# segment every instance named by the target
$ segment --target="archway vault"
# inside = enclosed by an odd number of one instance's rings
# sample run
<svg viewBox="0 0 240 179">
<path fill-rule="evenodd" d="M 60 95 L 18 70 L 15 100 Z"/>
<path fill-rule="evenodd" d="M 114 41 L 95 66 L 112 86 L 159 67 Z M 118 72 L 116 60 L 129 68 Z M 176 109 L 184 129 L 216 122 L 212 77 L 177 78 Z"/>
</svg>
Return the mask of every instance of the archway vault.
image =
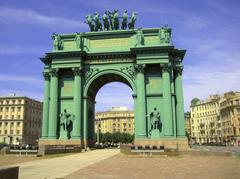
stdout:
<svg viewBox="0 0 240 179">
<path fill-rule="evenodd" d="M 84 96 L 87 97 L 92 98 L 90 99 L 95 100 L 96 95 L 100 88 L 106 84 L 110 83 L 111 82 L 121 82 L 125 84 L 131 88 L 134 96 L 136 93 L 136 86 L 133 80 L 126 74 L 121 71 L 114 69 L 108 69 L 110 70 L 105 70 L 101 71 L 95 75 L 89 80 L 87 82 L 84 88 Z"/>
<path fill-rule="evenodd" d="M 182 83 L 182 61 L 186 51 L 175 48 L 171 43 L 171 29 L 167 27 L 159 28 L 131 30 L 121 30 L 101 32 L 78 33 L 70 34 L 59 34 L 54 40 L 54 50 L 41 59 L 44 64 L 44 99 L 43 112 L 42 135 L 39 145 L 56 144 L 66 145 L 71 144 L 88 146 L 88 141 L 92 139 L 88 134 L 91 129 L 88 127 L 89 117 L 94 121 L 94 100 L 99 89 L 104 85 L 111 82 L 121 82 L 127 85 L 133 90 L 135 122 L 135 144 L 144 145 L 156 145 L 163 144 L 167 148 L 172 148 L 187 147 L 187 140 L 185 136 L 184 123 L 184 115 Z M 67 127 L 70 120 L 73 124 L 71 130 Z"/>
</svg>

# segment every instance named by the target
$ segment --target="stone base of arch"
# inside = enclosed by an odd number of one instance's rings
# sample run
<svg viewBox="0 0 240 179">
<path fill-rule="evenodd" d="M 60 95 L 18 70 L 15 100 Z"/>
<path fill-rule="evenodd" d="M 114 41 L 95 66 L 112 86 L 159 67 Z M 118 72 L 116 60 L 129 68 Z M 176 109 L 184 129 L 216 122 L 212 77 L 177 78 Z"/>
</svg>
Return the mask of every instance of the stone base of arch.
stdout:
<svg viewBox="0 0 240 179">
<path fill-rule="evenodd" d="M 143 147 L 147 145 L 152 146 L 164 146 L 165 150 L 178 151 L 188 151 L 189 147 L 187 138 L 183 137 L 184 138 L 175 138 L 171 139 L 167 138 L 168 139 L 135 139 L 134 144 L 135 145 L 143 146 Z"/>
<path fill-rule="evenodd" d="M 50 139 L 40 139 L 38 145 L 38 154 L 39 156 L 43 156 L 47 154 L 53 154 L 64 153 L 68 153 L 81 152 L 83 148 L 83 141 L 79 139 L 66 140 Z"/>
</svg>

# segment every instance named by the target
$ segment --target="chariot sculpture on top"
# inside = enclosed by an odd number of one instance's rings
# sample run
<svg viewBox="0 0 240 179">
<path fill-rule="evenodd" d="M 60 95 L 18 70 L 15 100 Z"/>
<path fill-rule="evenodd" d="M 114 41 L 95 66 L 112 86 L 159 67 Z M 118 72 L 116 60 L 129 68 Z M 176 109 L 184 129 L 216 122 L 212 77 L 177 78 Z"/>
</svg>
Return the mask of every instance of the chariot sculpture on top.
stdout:
<svg viewBox="0 0 240 179">
<path fill-rule="evenodd" d="M 127 10 L 124 11 L 121 18 L 120 16 L 119 18 L 118 11 L 119 10 L 114 10 L 113 12 L 107 11 L 103 14 L 102 18 L 100 18 L 100 16 L 98 12 L 95 12 L 94 15 L 89 15 L 91 14 L 86 15 L 86 22 L 84 23 L 87 23 L 89 27 L 91 32 L 96 31 L 100 31 L 104 30 L 105 31 L 116 30 L 120 30 L 120 29 L 124 30 L 128 28 L 129 29 L 134 29 L 136 20 L 137 20 L 137 12 L 133 11 L 131 16 L 132 17 L 128 18 Z M 101 21 L 102 19 L 102 23 Z"/>
</svg>

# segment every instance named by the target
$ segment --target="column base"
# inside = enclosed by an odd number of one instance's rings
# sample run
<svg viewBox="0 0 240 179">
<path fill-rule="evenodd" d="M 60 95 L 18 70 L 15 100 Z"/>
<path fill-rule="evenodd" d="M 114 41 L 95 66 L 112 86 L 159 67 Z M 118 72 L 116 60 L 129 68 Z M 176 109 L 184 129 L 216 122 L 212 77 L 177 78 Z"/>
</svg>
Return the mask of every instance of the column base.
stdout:
<svg viewBox="0 0 240 179">
<path fill-rule="evenodd" d="M 181 138 L 171 138 L 153 139 L 135 139 L 134 144 L 135 145 L 146 146 L 144 145 L 155 146 L 160 146 L 160 145 L 164 146 L 165 150 L 185 151 L 188 151 L 189 147 L 187 138 L 185 137 Z"/>
</svg>

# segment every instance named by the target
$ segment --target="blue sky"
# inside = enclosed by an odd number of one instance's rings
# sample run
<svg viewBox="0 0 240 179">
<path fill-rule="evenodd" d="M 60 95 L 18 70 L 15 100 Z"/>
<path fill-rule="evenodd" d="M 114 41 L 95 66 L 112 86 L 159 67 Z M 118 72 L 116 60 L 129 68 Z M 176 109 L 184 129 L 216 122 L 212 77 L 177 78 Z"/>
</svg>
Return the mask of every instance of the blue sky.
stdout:
<svg viewBox="0 0 240 179">
<path fill-rule="evenodd" d="M 73 0 L 43 0 L 39 1 L 35 0 L 0 0 L 0 95 L 5 95 L 14 92 L 41 100 L 43 97 L 43 80 L 42 73 L 43 65 L 38 58 L 52 50 L 52 42 L 51 35 L 53 32 L 62 33 L 67 33 L 88 31 L 88 27 L 83 23 L 85 15 L 97 11 L 102 14 L 105 10 L 119 9 L 120 11 L 127 9 L 129 12 L 134 10 L 138 12 L 138 18 L 136 26 L 148 28 L 155 27 L 160 27 L 167 23 L 171 27 L 173 32 L 172 36 L 174 45 L 178 48 L 186 49 L 187 51 L 184 61 L 184 68 L 183 79 L 185 103 L 185 110 L 187 110 L 191 99 L 195 97 L 205 99 L 209 94 L 222 93 L 228 91 L 240 91 L 240 85 L 239 81 L 240 71 L 240 29 L 240 1 L 236 0 L 220 0 L 216 1 L 206 0 L 197 1 L 183 0 L 170 0 L 166 1 L 154 0 L 124 0 L 120 1 L 106 0 L 97 1 Z M 96 110 L 101 111 L 113 106 L 118 106 L 123 105 L 132 108 L 133 104 L 131 97 L 131 89 L 125 85 L 117 83 L 112 83 L 103 87 L 99 92 L 96 99 L 97 103 Z"/>
</svg>

